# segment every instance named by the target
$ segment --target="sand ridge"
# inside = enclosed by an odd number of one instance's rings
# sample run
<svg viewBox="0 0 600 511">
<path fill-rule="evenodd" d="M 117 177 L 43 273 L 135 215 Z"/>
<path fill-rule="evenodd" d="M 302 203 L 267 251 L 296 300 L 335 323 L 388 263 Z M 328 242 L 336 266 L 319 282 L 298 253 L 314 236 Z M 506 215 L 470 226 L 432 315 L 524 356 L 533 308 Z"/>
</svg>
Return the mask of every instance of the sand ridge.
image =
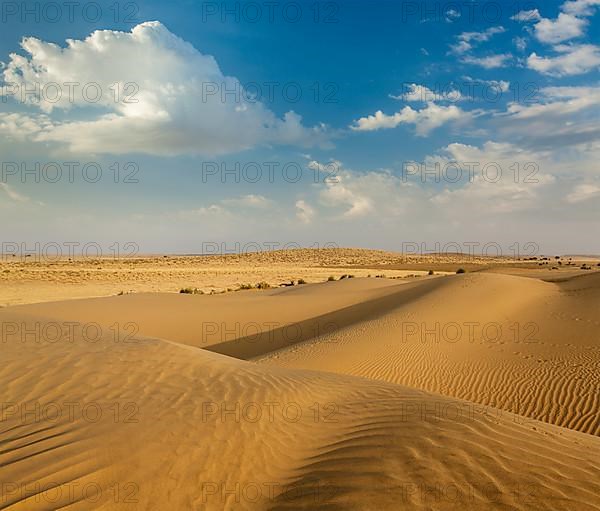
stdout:
<svg viewBox="0 0 600 511">
<path fill-rule="evenodd" d="M 28 404 L 26 411 L 3 408 L 0 460 L 4 481 L 13 485 L 3 495 L 3 507 L 10 509 L 263 509 L 429 509 L 484 508 L 545 509 L 598 509 L 600 443 L 596 437 L 536 422 L 524 424 L 510 416 L 474 410 L 467 403 L 388 383 L 334 374 L 266 367 L 164 340 L 141 338 L 123 344 L 106 335 L 92 344 L 79 337 L 67 343 L 44 343 L 33 337 L 24 342 L 7 340 L 2 347 L 6 362 L 0 371 L 0 382 L 5 402 Z M 32 317 L 14 315 L 10 320 L 31 326 Z M 65 397 L 78 406 L 66 414 Z M 40 411 L 31 417 L 37 403 Z"/>
<path fill-rule="evenodd" d="M 209 296 L 172 293 L 139 293 L 0 308 L 2 364 L 0 368 L 0 508 L 13 510 L 98 509 L 287 510 L 441 509 L 600 510 L 600 346 L 600 273 L 564 271 L 558 278 L 547 278 L 548 271 L 512 268 L 505 273 L 495 270 L 413 278 L 359 278 Z"/>
</svg>

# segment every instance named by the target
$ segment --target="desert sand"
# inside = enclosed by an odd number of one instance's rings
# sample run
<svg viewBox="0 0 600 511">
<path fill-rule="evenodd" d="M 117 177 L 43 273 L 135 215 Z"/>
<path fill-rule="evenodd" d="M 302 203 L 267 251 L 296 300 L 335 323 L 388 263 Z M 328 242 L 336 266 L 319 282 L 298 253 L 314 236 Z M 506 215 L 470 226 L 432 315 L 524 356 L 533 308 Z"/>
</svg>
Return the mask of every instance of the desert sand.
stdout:
<svg viewBox="0 0 600 511">
<path fill-rule="evenodd" d="M 116 296 L 115 286 L 123 285 L 130 261 L 103 262 L 105 269 L 90 274 L 89 263 L 64 263 L 46 273 L 46 287 L 38 295 L 31 269 L 5 273 L 1 299 L 13 305 L 0 309 L 2 342 L 0 437 L 1 509 L 203 509 L 258 510 L 300 509 L 343 510 L 451 509 L 600 510 L 600 272 L 571 266 L 557 270 L 516 260 L 443 258 L 414 261 L 397 254 L 353 250 L 298 260 L 301 254 L 266 254 L 208 261 L 177 258 L 168 271 L 160 258 L 138 259 L 140 282 L 134 292 Z M 309 284 L 208 295 L 178 293 L 178 286 L 209 287 L 206 274 L 224 284 L 304 278 Z M 70 297 L 58 282 L 70 270 L 76 295 Z M 356 278 L 327 282 L 327 275 L 355 274 Z M 186 274 L 174 283 L 168 279 L 187 265 Z M 467 274 L 454 274 L 458 266 L 467 268 Z"/>
</svg>

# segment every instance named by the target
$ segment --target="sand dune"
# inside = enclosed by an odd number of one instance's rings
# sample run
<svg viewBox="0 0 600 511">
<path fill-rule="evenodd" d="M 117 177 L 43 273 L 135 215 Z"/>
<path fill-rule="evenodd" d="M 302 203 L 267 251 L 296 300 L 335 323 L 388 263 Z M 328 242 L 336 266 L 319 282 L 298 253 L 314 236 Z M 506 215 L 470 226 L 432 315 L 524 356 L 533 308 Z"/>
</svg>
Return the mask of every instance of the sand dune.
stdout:
<svg viewBox="0 0 600 511">
<path fill-rule="evenodd" d="M 61 509 L 326 510 L 471 509 L 600 510 L 600 272 L 541 279 L 528 276 L 483 272 L 409 279 L 360 278 L 275 289 L 246 291 L 211 296 L 170 293 L 145 293 L 0 308 L 2 363 L 0 367 L 0 509 L 47 510 Z"/>
<path fill-rule="evenodd" d="M 406 299 L 406 289 L 400 289 L 395 310 L 351 328 L 343 328 L 311 343 L 270 355 L 264 362 L 282 366 L 325 370 L 403 384 L 496 407 L 543 421 L 598 435 L 600 431 L 600 300 L 597 273 L 558 284 L 519 277 L 488 274 L 468 274 L 438 280 L 418 286 L 424 294 Z"/>
<path fill-rule="evenodd" d="M 600 274 L 590 274 L 555 284 L 530 278 L 488 273 L 478 273 L 409 281 L 380 279 L 358 279 L 258 292 L 254 291 L 215 296 L 135 295 L 14 307 L 23 313 L 83 322 L 95 322 L 133 337 L 138 334 L 163 338 L 242 359 L 256 359 L 265 364 L 346 374 L 414 387 L 503 409 L 523 416 L 593 434 L 600 434 L 600 303 Z"/>
<path fill-rule="evenodd" d="M 127 342 L 106 334 L 93 343 L 78 335 L 69 335 L 51 342 L 37 335 L 4 337 L 0 384 L 4 402 L 1 426 L 2 508 L 15 509 L 313 509 L 540 509 L 599 509 L 600 442 L 597 437 L 533 421 L 523 422 L 517 417 L 491 409 L 481 410 L 469 403 L 384 382 L 327 373 L 262 366 L 172 342 L 138 337 Z M 51 327 L 51 323 L 7 310 L 1 319 L 28 332 Z"/>
<path fill-rule="evenodd" d="M 345 273 L 362 277 L 384 274 L 388 277 L 405 278 L 411 275 L 426 275 L 431 269 L 438 273 L 454 273 L 461 267 L 471 271 L 489 271 L 512 272 L 518 275 L 544 275 L 544 278 L 558 279 L 586 272 L 578 268 L 582 264 L 597 266 L 600 261 L 587 258 L 564 260 L 564 264 L 559 267 L 555 261 L 533 261 L 509 257 L 483 257 L 470 254 L 412 254 L 348 248 L 302 249 L 250 252 L 235 254 L 192 256 L 72 257 L 41 256 L 34 254 L 18 255 L 0 254 L 0 306 L 117 295 L 121 293 L 172 293 L 188 287 L 195 288 L 207 293 L 238 289 L 243 284 L 255 284 L 264 281 L 275 287 L 301 278 L 310 283 L 325 282 L 330 275 L 338 278 Z"/>
</svg>

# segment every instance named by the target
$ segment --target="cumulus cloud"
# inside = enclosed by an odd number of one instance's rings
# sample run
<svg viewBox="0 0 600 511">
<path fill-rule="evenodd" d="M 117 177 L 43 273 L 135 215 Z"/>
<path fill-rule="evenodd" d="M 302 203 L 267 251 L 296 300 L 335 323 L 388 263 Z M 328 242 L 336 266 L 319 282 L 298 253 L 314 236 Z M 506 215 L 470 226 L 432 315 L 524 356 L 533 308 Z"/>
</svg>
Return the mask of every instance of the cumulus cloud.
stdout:
<svg viewBox="0 0 600 511">
<path fill-rule="evenodd" d="M 315 211 L 306 201 L 302 200 L 298 200 L 295 205 L 296 207 L 296 218 L 301 222 L 305 224 L 310 224 L 315 216 Z"/>
<path fill-rule="evenodd" d="M 523 37 L 518 37 L 513 38 L 513 43 L 517 49 L 521 52 L 525 51 L 527 47 L 527 39 Z"/>
<path fill-rule="evenodd" d="M 495 35 L 505 32 L 504 28 L 500 26 L 492 27 L 480 32 L 463 32 L 457 36 L 457 43 L 451 46 L 451 52 L 457 54 L 463 54 L 471 50 L 477 44 L 488 41 Z"/>
<path fill-rule="evenodd" d="M 562 117 L 600 106 L 600 87 L 571 86 L 545 87 L 539 90 L 539 97 L 542 102 L 530 105 L 518 103 L 513 103 L 509 105 L 508 112 L 513 119 L 521 119 L 545 117 L 545 121 L 550 121 L 550 115 L 556 120 L 557 117 Z"/>
<path fill-rule="evenodd" d="M 442 169 L 452 165 L 462 169 L 463 185 L 457 188 L 448 187 L 430 197 L 431 202 L 441 208 L 457 208 L 463 212 L 480 210 L 484 207 L 488 212 L 507 213 L 532 209 L 538 206 L 541 199 L 540 192 L 547 186 L 555 182 L 554 176 L 543 171 L 539 163 L 544 158 L 542 154 L 525 150 L 513 144 L 488 141 L 480 147 L 459 143 L 450 144 L 435 155 L 428 156 L 424 163 L 429 169 L 438 163 Z M 456 172 L 452 170 L 453 177 Z"/>
<path fill-rule="evenodd" d="M 563 4 L 561 8 L 564 12 L 578 16 L 590 16 L 594 14 L 595 8 L 600 7 L 600 0 L 568 0 Z"/>
<path fill-rule="evenodd" d="M 535 21 L 534 30 L 534 35 L 540 42 L 548 44 L 558 44 L 576 38 L 583 36 L 589 23 L 586 17 L 592 16 L 595 12 L 595 8 L 600 6 L 600 0 L 571 0 L 564 2 L 561 6 L 561 10 L 556 19 L 551 19 L 542 17 L 537 9 L 521 11 L 510 19 L 522 22 L 528 22 Z"/>
<path fill-rule="evenodd" d="M 480 66 L 486 69 L 491 69 L 498 68 L 502 67 L 506 65 L 508 60 L 512 59 L 512 55 L 508 53 L 498 54 L 480 57 L 475 57 L 470 55 L 466 55 L 461 59 L 463 63 Z"/>
<path fill-rule="evenodd" d="M 409 102 L 417 102 L 456 101 L 460 101 L 462 98 L 461 92 L 457 90 L 451 90 L 435 92 L 423 85 L 413 83 L 408 85 L 407 91 L 400 95 L 389 95 L 392 99 L 403 100 Z"/>
<path fill-rule="evenodd" d="M 562 76 L 577 75 L 586 73 L 592 70 L 600 68 L 600 47 L 590 44 L 582 44 L 578 45 L 558 45 L 553 48 L 558 54 L 557 56 L 549 57 L 538 56 L 535 52 L 530 55 L 527 60 L 528 67 L 544 74 L 561 77 Z"/>
<path fill-rule="evenodd" d="M 319 186 L 318 201 L 323 210 L 320 214 L 334 221 L 345 221 L 350 220 L 354 222 L 376 218 L 380 224 L 389 221 L 394 225 L 397 220 L 398 216 L 406 213 L 417 204 L 419 194 L 421 198 L 425 195 L 411 184 L 406 182 L 388 170 L 379 170 L 357 171 L 345 167 L 340 164 L 337 181 L 327 181 Z M 335 210 L 333 215 L 327 211 Z"/>
<path fill-rule="evenodd" d="M 515 21 L 522 22 L 537 21 L 541 19 L 541 16 L 538 9 L 534 9 L 530 10 L 523 10 L 512 16 L 510 19 Z"/>
<path fill-rule="evenodd" d="M 47 116 L 43 115 L 34 116 L 18 113 L 10 113 L 0 112 L 0 133 L 9 139 L 19 141 L 24 141 L 36 136 L 48 129 L 52 128 L 53 124 Z"/>
<path fill-rule="evenodd" d="M 158 155 L 193 154 L 215 155 L 238 151 L 261 145 L 284 144 L 308 146 L 326 143 L 323 126 L 305 128 L 299 115 L 291 111 L 279 118 L 263 104 L 251 97 L 235 77 L 225 76 L 212 56 L 203 54 L 188 43 L 173 34 L 159 22 L 144 22 L 128 32 L 97 30 L 84 40 L 67 40 L 66 48 L 31 37 L 25 38 L 20 45 L 29 56 L 11 54 L 3 72 L 4 94 L 38 107 L 47 115 L 58 109 L 66 111 L 77 108 L 81 112 L 77 121 L 49 121 L 47 117 L 25 117 L 0 120 L 15 136 L 31 136 L 36 141 L 65 143 L 75 152 L 98 153 L 142 153 Z M 18 91 L 37 89 L 40 93 L 21 96 Z M 74 82 L 81 85 L 71 87 L 64 85 Z M 61 94 L 57 100 L 57 89 Z"/>
<path fill-rule="evenodd" d="M 506 32 L 505 28 L 501 26 L 492 27 L 480 32 L 464 32 L 458 35 L 456 43 L 451 45 L 449 54 L 453 54 L 459 56 L 461 61 L 466 64 L 475 65 L 490 69 L 501 67 L 513 56 L 508 53 L 491 55 L 479 57 L 472 55 L 472 50 L 479 44 L 490 40 L 494 35 Z"/>
<path fill-rule="evenodd" d="M 522 144 L 540 149 L 549 149 L 560 148 L 565 154 L 568 147 L 584 146 L 592 142 L 600 140 L 600 131 L 597 120 L 600 115 L 600 87 L 579 86 L 570 87 L 563 86 L 559 87 L 543 87 L 537 91 L 537 102 L 532 104 L 515 102 L 508 105 L 506 111 L 494 114 L 492 124 L 497 133 L 513 141 L 517 140 Z M 553 126 L 550 131 L 547 126 Z M 574 154 L 568 156 L 574 159 Z"/>
<path fill-rule="evenodd" d="M 565 13 L 560 13 L 555 21 L 543 17 L 535 26 L 535 36 L 540 42 L 554 44 L 582 36 L 587 25 L 587 20 Z"/>
<path fill-rule="evenodd" d="M 348 182 L 351 178 L 349 172 L 345 171 L 338 176 L 337 182 L 325 182 L 326 187 L 321 193 L 321 201 L 328 206 L 340 206 L 346 208 L 342 215 L 343 218 L 353 218 L 363 216 L 373 211 L 373 204 L 370 198 L 362 192 L 359 188 Z"/>
<path fill-rule="evenodd" d="M 325 208 L 339 208 L 342 213 L 333 219 L 340 220 L 351 219 L 355 221 L 373 219 L 383 222 L 388 221 L 396 225 L 404 215 L 420 217 L 420 227 L 437 218 L 460 218 L 468 224 L 473 218 L 473 213 L 478 212 L 480 218 L 491 217 L 500 214 L 516 214 L 523 211 L 542 210 L 555 194 L 563 192 L 555 174 L 563 171 L 549 152 L 532 151 L 510 143 L 488 141 L 479 146 L 460 143 L 453 143 L 426 157 L 421 163 L 406 161 L 401 173 L 384 170 L 357 171 L 341 167 L 339 183 L 322 184 L 319 196 L 321 206 Z M 428 170 L 421 173 L 415 172 L 417 168 Z M 456 179 L 456 169 L 460 169 L 460 177 Z"/>
<path fill-rule="evenodd" d="M 359 118 L 350 128 L 356 131 L 371 131 L 394 128 L 404 123 L 413 124 L 416 128 L 416 134 L 419 136 L 426 136 L 433 130 L 449 122 L 467 118 L 469 114 L 461 109 L 454 105 L 444 106 L 429 102 L 426 107 L 420 110 L 416 110 L 409 106 L 405 107 L 400 111 L 391 115 L 386 115 L 380 110 L 373 115 L 365 117 Z"/>
</svg>

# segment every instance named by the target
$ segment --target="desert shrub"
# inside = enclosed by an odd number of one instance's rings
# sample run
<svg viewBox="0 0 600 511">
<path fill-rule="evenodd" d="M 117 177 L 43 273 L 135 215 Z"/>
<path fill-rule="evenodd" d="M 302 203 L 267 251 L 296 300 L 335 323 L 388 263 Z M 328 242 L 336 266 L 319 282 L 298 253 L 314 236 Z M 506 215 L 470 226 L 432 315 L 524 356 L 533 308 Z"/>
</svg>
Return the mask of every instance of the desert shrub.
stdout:
<svg viewBox="0 0 600 511">
<path fill-rule="evenodd" d="M 302 279 L 298 279 L 298 285 L 302 285 L 307 283 L 304 279 L 300 278 Z"/>
<path fill-rule="evenodd" d="M 180 294 L 204 294 L 202 290 L 197 289 L 199 288 L 194 288 L 188 287 L 190 288 L 184 288 L 180 289 Z"/>
<path fill-rule="evenodd" d="M 257 283 L 255 287 L 257 288 L 255 289 L 268 289 L 271 287 L 270 284 L 264 281 Z"/>
<path fill-rule="evenodd" d="M 466 270 L 462 268 L 459 268 L 456 272 L 456 274 L 462 274 L 466 273 Z"/>
</svg>

